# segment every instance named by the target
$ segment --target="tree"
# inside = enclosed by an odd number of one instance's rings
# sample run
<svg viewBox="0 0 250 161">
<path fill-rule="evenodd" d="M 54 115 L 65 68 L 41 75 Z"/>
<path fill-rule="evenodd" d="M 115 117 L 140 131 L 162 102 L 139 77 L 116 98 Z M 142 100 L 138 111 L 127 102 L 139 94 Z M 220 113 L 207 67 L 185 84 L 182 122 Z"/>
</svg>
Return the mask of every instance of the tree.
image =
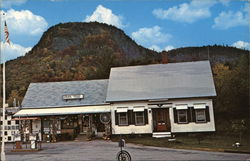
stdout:
<svg viewBox="0 0 250 161">
<path fill-rule="evenodd" d="M 18 106 L 18 101 L 20 103 L 22 100 L 22 98 L 17 90 L 12 90 L 8 98 L 7 102 L 9 106 L 9 107 Z"/>
</svg>

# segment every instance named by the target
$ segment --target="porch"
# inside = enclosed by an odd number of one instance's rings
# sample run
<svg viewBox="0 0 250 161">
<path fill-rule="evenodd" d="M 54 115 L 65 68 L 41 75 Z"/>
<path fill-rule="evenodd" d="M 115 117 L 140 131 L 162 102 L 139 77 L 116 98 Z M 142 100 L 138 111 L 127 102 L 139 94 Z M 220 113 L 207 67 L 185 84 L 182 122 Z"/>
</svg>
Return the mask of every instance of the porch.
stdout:
<svg viewBox="0 0 250 161">
<path fill-rule="evenodd" d="M 15 114 L 16 120 L 21 120 L 20 134 L 23 136 L 23 140 L 27 140 L 29 134 L 36 134 L 39 136 L 38 140 L 46 142 L 54 142 L 62 140 L 72 140 L 80 134 L 85 135 L 89 138 L 94 137 L 100 137 L 110 135 L 110 109 L 109 105 L 103 105 L 101 106 L 95 106 L 73 107 L 52 108 L 44 109 L 46 108 L 40 109 L 23 109 Z"/>
</svg>

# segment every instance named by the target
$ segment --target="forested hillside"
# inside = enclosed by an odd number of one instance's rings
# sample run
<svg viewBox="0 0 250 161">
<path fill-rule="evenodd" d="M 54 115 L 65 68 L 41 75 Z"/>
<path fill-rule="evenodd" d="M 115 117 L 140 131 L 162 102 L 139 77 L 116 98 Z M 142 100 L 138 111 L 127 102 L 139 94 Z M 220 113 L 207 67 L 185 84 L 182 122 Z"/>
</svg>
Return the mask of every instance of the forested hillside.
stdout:
<svg viewBox="0 0 250 161">
<path fill-rule="evenodd" d="M 28 53 L 25 56 L 6 62 L 7 100 L 11 107 L 14 97 L 21 103 L 28 86 L 32 82 L 65 81 L 77 80 L 98 79 L 108 78 L 110 67 L 161 63 L 161 53 L 147 49 L 137 44 L 121 30 L 113 26 L 94 22 L 92 23 L 68 23 L 56 25 L 50 28 L 45 32 L 36 46 Z M 168 52 L 168 63 L 175 62 L 206 60 L 210 60 L 213 70 L 217 94 L 218 95 L 215 99 L 215 112 L 217 120 L 228 118 L 236 120 L 248 118 L 249 108 L 249 51 L 239 49 L 232 47 L 213 45 L 214 46 L 192 47 L 188 47 L 175 49 Z"/>
</svg>

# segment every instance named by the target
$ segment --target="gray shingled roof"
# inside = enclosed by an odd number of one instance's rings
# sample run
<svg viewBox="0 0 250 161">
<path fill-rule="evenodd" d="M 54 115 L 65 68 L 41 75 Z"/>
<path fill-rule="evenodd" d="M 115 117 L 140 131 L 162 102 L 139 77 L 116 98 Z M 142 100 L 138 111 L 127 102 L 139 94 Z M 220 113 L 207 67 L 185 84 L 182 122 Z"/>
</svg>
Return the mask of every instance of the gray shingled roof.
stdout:
<svg viewBox="0 0 250 161">
<path fill-rule="evenodd" d="M 138 66 L 124 67 L 112 68 L 111 70 L 106 101 L 109 102 L 123 101 L 142 100 L 166 99 L 177 98 L 203 97 L 212 96 L 216 96 L 215 86 L 214 85 L 212 73 L 209 61 L 198 61 L 196 62 L 173 63 L 165 64 L 161 64 Z"/>
<path fill-rule="evenodd" d="M 23 101 L 22 104 L 22 108 L 38 108 L 45 107 L 43 108 L 52 107 L 72 106 L 87 105 L 93 105 L 104 104 L 105 102 L 107 90 L 108 80 L 92 80 L 88 81 L 78 81 L 58 82 L 36 83 L 32 83 L 30 84 Z M 74 94 L 84 94 L 84 99 L 78 100 L 69 100 L 67 101 L 63 100 L 63 95 L 71 95 Z"/>
</svg>

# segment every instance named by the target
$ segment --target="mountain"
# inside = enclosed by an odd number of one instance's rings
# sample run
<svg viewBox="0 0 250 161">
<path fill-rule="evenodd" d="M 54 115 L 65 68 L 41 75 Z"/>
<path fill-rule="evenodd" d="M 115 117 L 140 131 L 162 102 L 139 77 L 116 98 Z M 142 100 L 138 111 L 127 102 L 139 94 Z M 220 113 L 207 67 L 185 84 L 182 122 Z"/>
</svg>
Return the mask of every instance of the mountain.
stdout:
<svg viewBox="0 0 250 161">
<path fill-rule="evenodd" d="M 55 25 L 47 30 L 42 36 L 39 42 L 34 46 L 32 50 L 25 55 L 14 60 L 8 61 L 6 64 L 6 81 L 7 97 L 15 97 L 22 99 L 30 82 L 66 81 L 77 80 L 108 78 L 110 68 L 116 66 L 123 66 L 139 64 L 157 63 L 160 56 L 157 52 L 150 50 L 138 45 L 121 30 L 113 26 L 94 22 L 92 23 L 68 23 Z"/>
<path fill-rule="evenodd" d="M 15 98 L 21 102 L 29 84 L 32 82 L 67 81 L 75 80 L 98 79 L 108 78 L 110 69 L 111 67 L 135 65 L 150 64 L 163 62 L 161 56 L 166 54 L 166 52 L 159 53 L 155 51 L 147 49 L 137 44 L 121 30 L 113 26 L 96 22 L 86 23 L 74 22 L 76 23 L 66 23 L 53 26 L 46 31 L 42 36 L 39 42 L 34 46 L 32 50 L 25 55 L 14 60 L 8 61 L 6 64 L 6 87 L 8 104 L 12 105 L 14 98 Z M 167 52 L 168 62 L 194 61 L 199 60 L 210 60 L 213 66 L 217 64 L 224 64 L 234 68 L 237 64 L 242 56 L 248 59 L 249 51 L 230 47 L 213 45 L 215 46 L 191 47 L 179 48 Z"/>
<path fill-rule="evenodd" d="M 244 50 L 233 47 L 216 45 L 211 46 L 209 45 L 210 46 L 194 47 L 190 47 L 180 48 L 174 49 L 168 52 L 169 61 L 172 62 L 183 62 L 187 61 L 206 60 L 210 60 L 211 64 L 213 65 L 217 63 L 231 63 L 235 62 L 242 56 L 249 56 L 249 52 L 248 50 Z"/>
</svg>

